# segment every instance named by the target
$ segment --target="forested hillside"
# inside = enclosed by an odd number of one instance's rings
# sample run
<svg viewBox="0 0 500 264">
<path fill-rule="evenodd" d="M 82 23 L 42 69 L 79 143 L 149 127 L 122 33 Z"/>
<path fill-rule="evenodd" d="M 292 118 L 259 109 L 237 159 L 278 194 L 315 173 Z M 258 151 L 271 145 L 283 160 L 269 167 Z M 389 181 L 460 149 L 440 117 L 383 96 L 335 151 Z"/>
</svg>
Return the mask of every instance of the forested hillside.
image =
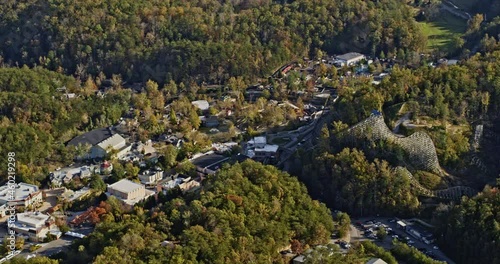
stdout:
<svg viewBox="0 0 500 264">
<path fill-rule="evenodd" d="M 440 165 L 449 171 L 455 174 L 468 177 L 479 189 L 496 178 L 499 169 L 497 152 L 493 150 L 500 144 L 496 135 L 499 128 L 498 122 L 500 105 L 500 78 L 497 61 L 500 57 L 499 45 L 495 45 L 492 51 L 483 55 L 478 54 L 464 61 L 461 65 L 445 66 L 434 68 L 427 66 L 422 66 L 416 69 L 393 68 L 390 77 L 384 79 L 378 86 L 374 87 L 367 81 L 359 81 L 345 82 L 339 86 L 340 99 L 336 109 L 342 109 L 336 113 L 338 120 L 349 126 L 361 121 L 370 115 L 371 111 L 375 109 L 383 112 L 388 126 L 392 128 L 404 114 L 409 114 L 409 121 L 414 125 L 402 127 L 400 133 L 407 136 L 419 131 L 429 134 L 435 145 Z M 475 147 L 470 143 L 477 124 L 484 124 L 485 130 L 480 147 Z M 377 156 L 392 161 L 396 160 L 390 151 L 383 151 L 379 148 L 374 149 L 373 145 L 367 144 L 371 157 Z M 487 170 L 479 171 L 476 165 L 471 165 L 471 159 L 476 156 L 480 157 L 487 166 Z M 337 132 L 331 133 L 334 137 L 347 126 L 336 127 Z M 342 146 L 335 144 L 336 151 L 342 150 Z M 392 165 L 405 165 L 393 161 Z"/>
<path fill-rule="evenodd" d="M 48 164 L 71 163 L 76 153 L 74 148 L 66 147 L 65 143 L 81 131 L 89 130 L 93 128 L 106 126 L 117 122 L 129 105 L 131 92 L 127 90 L 117 90 L 111 91 L 103 98 L 95 96 L 96 85 L 81 85 L 72 77 L 67 76 L 38 67 L 33 69 L 24 68 L 0 68 L 0 144 L 1 148 L 0 162 L 6 162 L 8 152 L 15 152 L 18 166 L 17 176 L 27 182 L 35 182 L 41 178 L 45 178 L 51 168 L 47 167 Z M 66 97 L 66 93 L 76 92 L 81 96 L 70 100 Z M 5 176 L 7 171 L 3 170 L 0 175 Z M 66 90 L 56 91 L 64 86 Z"/>
<path fill-rule="evenodd" d="M 4 62 L 13 65 L 42 65 L 50 69 L 74 75 L 84 80 L 89 75 L 97 76 L 102 71 L 108 78 L 112 74 L 120 74 L 125 81 L 145 81 L 152 79 L 162 84 L 171 80 L 222 82 L 233 76 L 244 76 L 247 80 L 269 75 L 273 69 L 294 58 L 310 55 L 315 56 L 322 50 L 330 52 L 361 51 L 376 55 L 382 52 L 389 55 L 401 50 L 405 52 L 417 52 L 425 46 L 425 40 L 412 17 L 412 13 L 405 3 L 395 0 L 370 1 L 354 0 L 320 0 L 314 1 L 304 0 L 290 1 L 286 4 L 264 1 L 227 2 L 214 0 L 208 1 L 143 1 L 121 0 L 105 1 L 83 0 L 79 1 L 57 0 L 46 1 L 34 0 L 9 0 L 0 7 L 0 54 Z"/>
<path fill-rule="evenodd" d="M 383 160 L 368 161 L 362 151 L 355 149 L 344 149 L 340 153 L 333 155 L 326 152 L 310 161 L 303 167 L 300 179 L 308 185 L 314 198 L 322 200 L 329 206 L 343 210 L 355 215 L 386 214 L 409 215 L 418 211 L 420 204 L 410 185 L 409 179 L 399 174 Z"/>
<path fill-rule="evenodd" d="M 64 263 L 89 263 L 93 260 L 97 263 L 112 263 L 118 259 L 123 263 L 137 263 L 137 259 L 149 263 L 282 263 L 283 259 L 278 252 L 292 243 L 298 248 L 325 243 L 335 228 L 329 211 L 324 205 L 312 200 L 308 195 L 305 187 L 294 178 L 270 166 L 251 161 L 225 168 L 207 180 L 199 196 L 192 198 L 178 198 L 165 202 L 162 206 L 151 211 L 136 208 L 135 212 L 129 213 L 122 210 L 116 200 L 100 204 L 105 213 L 101 215 L 101 222 L 91 236 L 73 245 L 73 250 L 66 255 Z M 167 240 L 172 242 L 171 246 L 160 246 L 161 242 Z"/>
<path fill-rule="evenodd" d="M 314 151 L 304 152 L 293 161 L 301 166 L 292 165 L 292 169 L 307 186 L 314 197 L 335 208 L 356 214 L 388 213 L 411 214 L 419 211 L 419 205 L 416 194 L 409 181 L 395 171 L 394 167 L 401 166 L 406 167 L 423 186 L 430 189 L 444 189 L 450 186 L 467 185 L 480 190 L 487 184 L 491 184 L 498 176 L 498 152 L 494 150 L 500 146 L 498 134 L 500 101 L 500 79 L 497 62 L 500 57 L 500 51 L 495 50 L 490 53 L 472 57 L 459 65 L 437 67 L 422 66 L 416 69 L 393 67 L 390 77 L 385 78 L 378 86 L 371 85 L 368 80 L 348 80 L 338 85 L 339 99 L 333 110 L 334 122 L 323 129 Z M 383 115 L 388 125 L 391 129 L 401 117 L 407 114 L 409 125 L 401 127 L 398 133 L 407 136 L 419 131 L 428 134 L 435 145 L 440 166 L 456 178 L 414 167 L 404 150 L 392 141 L 375 140 L 371 137 L 369 127 L 363 140 L 345 140 L 344 136 L 349 127 L 367 118 L 374 110 L 379 110 Z M 473 136 L 478 124 L 484 125 L 484 131 L 478 145 L 474 144 Z"/>
<path fill-rule="evenodd" d="M 444 206 L 439 209 L 436 214 L 437 218 L 439 236 L 442 246 L 446 252 L 455 257 L 457 263 L 500 263 L 500 193 L 498 188 L 486 187 L 483 193 L 473 198 L 464 198 L 460 205 L 456 205 L 448 207 Z M 454 241 L 450 244 L 448 241 Z"/>
</svg>

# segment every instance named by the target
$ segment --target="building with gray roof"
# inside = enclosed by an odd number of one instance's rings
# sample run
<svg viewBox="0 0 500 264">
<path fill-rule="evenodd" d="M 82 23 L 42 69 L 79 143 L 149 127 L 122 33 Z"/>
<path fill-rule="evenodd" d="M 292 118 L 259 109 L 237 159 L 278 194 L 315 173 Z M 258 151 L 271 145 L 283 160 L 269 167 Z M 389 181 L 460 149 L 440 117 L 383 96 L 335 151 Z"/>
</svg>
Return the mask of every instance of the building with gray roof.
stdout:
<svg viewBox="0 0 500 264">
<path fill-rule="evenodd" d="M 342 66 L 346 65 L 349 66 L 359 62 L 364 59 L 365 59 L 365 56 L 362 54 L 355 52 L 350 52 L 336 57 L 337 61 L 339 61 Z"/>
<path fill-rule="evenodd" d="M 84 145 L 90 146 L 88 153 L 82 156 L 76 158 L 79 159 L 88 159 L 103 158 L 112 150 L 116 150 L 117 152 L 115 155 L 119 158 L 125 155 L 131 148 L 131 147 L 121 135 L 113 133 L 112 128 L 99 128 L 101 129 L 96 129 L 74 138 L 68 142 L 68 145 L 79 147 L 86 146 Z"/>
</svg>

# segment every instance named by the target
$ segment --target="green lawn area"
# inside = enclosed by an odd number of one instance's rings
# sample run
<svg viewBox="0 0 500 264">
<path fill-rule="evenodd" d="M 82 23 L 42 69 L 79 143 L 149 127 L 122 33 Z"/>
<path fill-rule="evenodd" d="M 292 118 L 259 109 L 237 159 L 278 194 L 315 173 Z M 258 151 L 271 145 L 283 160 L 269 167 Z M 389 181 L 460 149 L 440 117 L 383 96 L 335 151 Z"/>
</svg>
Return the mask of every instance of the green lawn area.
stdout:
<svg viewBox="0 0 500 264">
<path fill-rule="evenodd" d="M 420 22 L 424 33 L 428 39 L 427 47 L 429 50 L 442 49 L 449 49 L 452 45 L 452 41 L 454 36 L 461 36 L 466 30 L 467 26 L 467 22 L 464 20 L 456 17 L 446 12 L 441 12 L 438 16 L 435 21 L 427 22 Z"/>
</svg>

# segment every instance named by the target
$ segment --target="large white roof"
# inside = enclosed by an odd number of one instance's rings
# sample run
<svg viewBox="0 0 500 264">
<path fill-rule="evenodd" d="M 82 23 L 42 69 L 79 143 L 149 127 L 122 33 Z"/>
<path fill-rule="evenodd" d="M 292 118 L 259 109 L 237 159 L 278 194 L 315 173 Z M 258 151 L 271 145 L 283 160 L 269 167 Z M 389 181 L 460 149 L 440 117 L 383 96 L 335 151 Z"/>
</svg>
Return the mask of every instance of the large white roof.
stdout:
<svg viewBox="0 0 500 264">
<path fill-rule="evenodd" d="M 255 148 L 254 152 L 277 152 L 277 151 L 279 147 L 278 145 L 273 145 L 267 144 L 262 148 Z"/>
<path fill-rule="evenodd" d="M 104 140 L 98 144 L 98 146 L 105 150 L 107 150 L 109 146 L 110 147 L 115 149 L 119 149 L 120 148 L 116 146 L 119 146 L 125 144 L 125 139 L 121 136 L 118 134 L 114 134 L 114 135 Z"/>
<path fill-rule="evenodd" d="M 204 111 L 209 109 L 209 105 L 208 101 L 204 100 L 198 100 L 196 101 L 192 101 L 191 103 L 201 110 Z"/>
<path fill-rule="evenodd" d="M 258 137 L 255 137 L 254 140 L 256 144 L 262 143 L 265 144 L 266 142 L 266 137 L 262 136 Z"/>
<path fill-rule="evenodd" d="M 50 217 L 51 216 L 42 213 L 36 212 L 28 212 L 26 213 L 20 213 L 16 214 L 17 220 L 20 222 L 28 224 L 34 226 L 39 226 L 44 224 Z"/>
<path fill-rule="evenodd" d="M 108 186 L 108 188 L 125 193 L 129 193 L 133 191 L 141 188 L 145 188 L 143 185 L 136 183 L 126 179 L 123 179 L 113 184 Z"/>
<path fill-rule="evenodd" d="M 8 184 L 5 185 L 0 187 L 0 202 L 6 202 L 10 200 L 16 201 L 23 200 L 27 199 L 30 195 L 39 191 L 39 190 L 38 186 L 25 183 L 20 183 L 16 184 L 16 188 L 14 189 L 15 191 L 11 193 Z"/>
</svg>

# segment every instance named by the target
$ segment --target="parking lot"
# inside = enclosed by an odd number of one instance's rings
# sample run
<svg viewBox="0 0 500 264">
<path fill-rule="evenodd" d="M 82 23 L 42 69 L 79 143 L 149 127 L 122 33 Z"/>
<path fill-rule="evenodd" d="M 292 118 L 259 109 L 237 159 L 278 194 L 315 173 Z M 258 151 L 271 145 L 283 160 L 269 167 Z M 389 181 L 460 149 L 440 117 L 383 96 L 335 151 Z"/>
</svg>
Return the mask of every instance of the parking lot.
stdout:
<svg viewBox="0 0 500 264">
<path fill-rule="evenodd" d="M 362 218 L 352 219 L 350 238 L 351 243 L 356 241 L 371 240 L 378 245 L 386 249 L 392 248 L 392 240 L 396 239 L 406 243 L 409 245 L 418 249 L 429 256 L 437 260 L 444 261 L 451 264 L 455 263 L 445 255 L 433 244 L 426 244 L 416 239 L 397 226 L 396 219 L 392 218 L 370 217 L 372 218 Z M 377 230 L 381 225 L 389 232 L 385 239 L 379 240 L 376 236 Z"/>
</svg>

